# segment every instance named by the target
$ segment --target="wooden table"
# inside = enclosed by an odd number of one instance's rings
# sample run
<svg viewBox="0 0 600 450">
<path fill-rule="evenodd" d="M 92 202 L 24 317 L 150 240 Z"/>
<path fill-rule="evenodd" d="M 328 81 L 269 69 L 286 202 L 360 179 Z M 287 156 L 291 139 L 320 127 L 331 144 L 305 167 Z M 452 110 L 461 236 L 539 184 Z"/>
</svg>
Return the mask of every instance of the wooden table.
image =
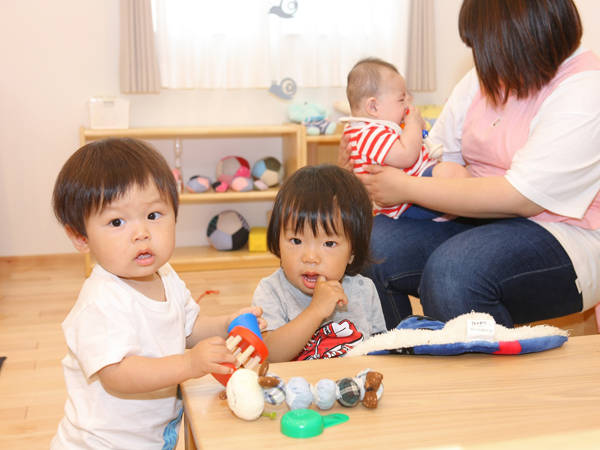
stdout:
<svg viewBox="0 0 600 450">
<path fill-rule="evenodd" d="M 337 406 L 323 413 L 345 413 L 351 417 L 347 423 L 328 428 L 319 436 L 308 439 L 288 438 L 280 432 L 280 418 L 289 409 L 284 405 L 276 408 L 266 407 L 265 411 L 277 411 L 277 420 L 265 417 L 249 422 L 236 418 L 230 411 L 226 402 L 218 399 L 223 387 L 210 376 L 183 383 L 186 426 L 186 449 L 264 449 L 315 448 L 332 449 L 415 448 L 474 449 L 600 448 L 600 335 L 571 338 L 560 348 L 539 353 L 510 356 L 471 354 L 455 356 L 370 356 L 303 362 L 271 364 L 270 371 L 279 375 L 287 382 L 292 376 L 302 376 L 313 384 L 323 378 L 338 379 L 347 376 L 353 377 L 363 369 L 370 368 L 383 374 L 385 391 L 377 409 L 369 410 L 360 404 L 353 408 Z"/>
</svg>

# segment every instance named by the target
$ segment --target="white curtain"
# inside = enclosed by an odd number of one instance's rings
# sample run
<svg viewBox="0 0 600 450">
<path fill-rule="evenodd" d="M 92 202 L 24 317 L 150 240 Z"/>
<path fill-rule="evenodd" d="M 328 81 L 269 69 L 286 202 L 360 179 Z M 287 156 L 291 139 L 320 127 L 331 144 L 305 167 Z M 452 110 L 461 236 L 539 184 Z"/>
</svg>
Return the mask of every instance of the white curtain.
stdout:
<svg viewBox="0 0 600 450">
<path fill-rule="evenodd" d="M 152 23 L 152 9 L 150 0 L 120 0 L 120 85 L 122 93 L 158 93 L 160 89 L 158 62 L 156 53 L 155 40 Z"/>
<path fill-rule="evenodd" d="M 225 1 L 205 0 L 155 0 L 156 26 L 161 85 L 165 88 L 180 89 L 184 88 L 229 89 L 268 88 L 275 81 L 291 78 L 300 87 L 345 86 L 348 72 L 359 59 L 368 56 L 376 56 L 395 64 L 402 74 L 406 68 L 410 0 L 229 0 Z"/>
<path fill-rule="evenodd" d="M 411 7 L 411 23 L 410 28 L 408 56 L 408 72 L 406 75 L 408 89 L 412 91 L 433 91 L 437 89 L 436 80 L 435 47 L 435 33 L 434 10 L 433 0 L 413 0 Z"/>
</svg>

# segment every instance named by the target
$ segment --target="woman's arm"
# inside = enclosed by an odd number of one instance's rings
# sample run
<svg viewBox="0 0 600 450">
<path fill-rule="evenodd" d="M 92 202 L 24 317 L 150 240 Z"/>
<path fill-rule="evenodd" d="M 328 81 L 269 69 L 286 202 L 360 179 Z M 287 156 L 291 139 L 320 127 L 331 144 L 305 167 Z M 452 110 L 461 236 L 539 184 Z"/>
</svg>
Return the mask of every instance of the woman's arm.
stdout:
<svg viewBox="0 0 600 450">
<path fill-rule="evenodd" d="M 370 165 L 364 167 L 369 174 L 357 175 L 366 187 L 374 201 L 382 206 L 406 203 L 414 203 L 435 210 L 464 217 L 485 218 L 530 217 L 541 212 L 545 209 L 529 200 L 520 193 L 503 177 L 475 178 L 459 178 L 414 177 L 406 175 L 403 171 L 387 166 Z"/>
</svg>

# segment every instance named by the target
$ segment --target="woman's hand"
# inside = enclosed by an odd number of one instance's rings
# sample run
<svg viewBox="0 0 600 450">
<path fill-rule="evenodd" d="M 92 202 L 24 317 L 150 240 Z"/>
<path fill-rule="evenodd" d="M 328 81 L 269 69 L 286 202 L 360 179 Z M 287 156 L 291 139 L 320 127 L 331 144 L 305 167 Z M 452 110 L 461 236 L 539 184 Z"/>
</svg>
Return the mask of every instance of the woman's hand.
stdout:
<svg viewBox="0 0 600 450">
<path fill-rule="evenodd" d="M 404 192 L 410 182 L 410 178 L 404 171 L 391 166 L 371 165 L 364 165 L 363 169 L 369 173 L 367 174 L 356 175 L 365 186 L 370 195 L 372 200 L 381 206 L 391 206 L 409 202 L 413 202 L 408 197 L 407 193 Z"/>
<path fill-rule="evenodd" d="M 340 140 L 340 143 L 338 151 L 338 166 L 348 171 L 352 172 L 354 168 L 354 161 L 350 159 L 352 149 L 350 144 L 349 135 L 343 134 Z"/>
</svg>

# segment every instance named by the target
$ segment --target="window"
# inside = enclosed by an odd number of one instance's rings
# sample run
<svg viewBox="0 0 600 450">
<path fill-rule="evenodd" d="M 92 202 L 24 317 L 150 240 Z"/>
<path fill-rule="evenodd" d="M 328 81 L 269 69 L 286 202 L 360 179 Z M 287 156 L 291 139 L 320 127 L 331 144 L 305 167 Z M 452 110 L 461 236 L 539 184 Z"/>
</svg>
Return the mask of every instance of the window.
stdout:
<svg viewBox="0 0 600 450">
<path fill-rule="evenodd" d="M 359 59 L 368 56 L 377 56 L 396 65 L 401 73 L 405 72 L 407 51 L 409 0 L 270 0 L 154 0 L 155 22 L 159 63 L 162 87 L 176 89 L 263 89 L 289 78 L 299 87 L 345 86 L 348 72 Z"/>
</svg>

